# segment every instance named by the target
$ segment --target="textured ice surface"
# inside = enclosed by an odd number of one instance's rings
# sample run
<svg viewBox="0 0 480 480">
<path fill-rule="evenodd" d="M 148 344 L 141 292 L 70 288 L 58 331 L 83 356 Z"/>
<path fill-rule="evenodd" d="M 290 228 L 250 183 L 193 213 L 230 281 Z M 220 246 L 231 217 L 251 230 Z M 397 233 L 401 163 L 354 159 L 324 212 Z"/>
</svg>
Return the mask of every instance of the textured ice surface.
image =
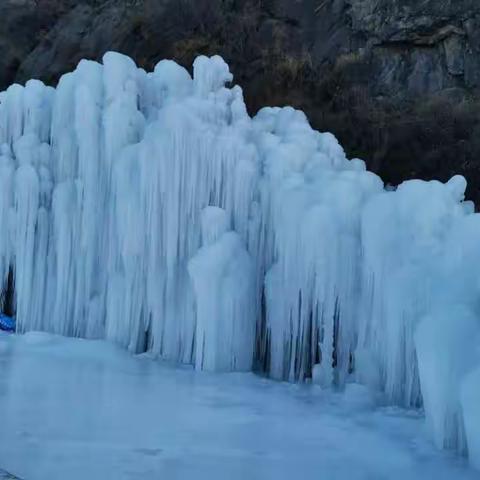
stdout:
<svg viewBox="0 0 480 480">
<path fill-rule="evenodd" d="M 18 480 L 17 477 L 13 476 L 13 475 L 0 469 L 0 480 Z"/>
<path fill-rule="evenodd" d="M 19 333 L 37 330 L 74 337 L 107 339 L 135 353 L 148 351 L 154 356 L 211 371 L 248 371 L 253 365 L 275 379 L 296 381 L 312 378 L 320 386 L 343 385 L 353 379 L 385 394 L 389 403 L 409 407 L 423 407 L 436 445 L 469 453 L 474 464 L 480 464 L 479 397 L 472 375 L 480 366 L 480 217 L 464 198 L 466 181 L 458 176 L 445 183 L 413 180 L 389 190 L 359 159 L 349 160 L 333 135 L 312 130 L 304 114 L 291 108 L 264 108 L 252 119 L 247 114 L 240 86 L 227 86 L 233 78 L 221 57 L 200 57 L 194 63 L 193 76 L 172 61 L 161 61 L 150 74 L 138 68 L 130 58 L 109 52 L 101 64 L 83 60 L 75 71 L 62 77 L 56 90 L 32 80 L 23 87 L 14 85 L 0 95 L 0 277 L 6 282 L 10 270 L 15 272 L 17 322 Z"/>
<path fill-rule="evenodd" d="M 428 440 L 422 417 L 402 410 L 387 408 L 376 410 L 373 399 L 363 386 L 350 384 L 342 395 L 315 386 L 278 383 L 246 373 L 230 374 L 199 373 L 189 368 L 179 368 L 155 362 L 148 358 L 133 358 L 127 353 L 105 342 L 66 339 L 45 334 L 30 333 L 22 337 L 0 335 L 0 465 L 26 480 L 185 479 L 211 480 L 238 479 L 267 479 L 318 478 L 332 480 L 474 480 L 479 476 L 467 468 L 465 461 L 435 450 Z"/>
</svg>

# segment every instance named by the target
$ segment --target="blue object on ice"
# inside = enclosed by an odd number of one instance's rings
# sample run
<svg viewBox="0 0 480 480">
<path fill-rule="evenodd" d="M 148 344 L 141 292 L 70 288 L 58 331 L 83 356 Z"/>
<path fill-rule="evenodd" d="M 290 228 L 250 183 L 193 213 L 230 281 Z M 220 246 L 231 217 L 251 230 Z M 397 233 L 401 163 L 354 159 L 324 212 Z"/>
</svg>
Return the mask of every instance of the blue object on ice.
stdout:
<svg viewBox="0 0 480 480">
<path fill-rule="evenodd" d="M 9 332 L 14 332 L 16 327 L 16 323 L 15 318 L 13 318 L 3 314 L 0 314 L 0 330 L 6 331 Z"/>
</svg>

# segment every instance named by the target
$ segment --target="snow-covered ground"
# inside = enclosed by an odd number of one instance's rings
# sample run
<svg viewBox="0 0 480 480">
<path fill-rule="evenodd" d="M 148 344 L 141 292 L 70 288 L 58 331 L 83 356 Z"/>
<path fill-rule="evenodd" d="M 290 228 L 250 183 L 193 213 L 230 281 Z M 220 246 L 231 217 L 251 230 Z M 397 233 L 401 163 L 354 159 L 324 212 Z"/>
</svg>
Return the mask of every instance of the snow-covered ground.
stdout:
<svg viewBox="0 0 480 480">
<path fill-rule="evenodd" d="M 375 408 L 373 400 L 361 386 L 350 385 L 344 395 L 323 390 L 316 386 L 278 383 L 249 374 L 209 374 L 167 365 L 150 359 L 132 356 L 108 343 L 69 339 L 36 333 L 23 336 L 0 335 L 0 466 L 26 480 L 185 479 L 272 479 L 315 478 L 325 480 L 357 480 L 404 479 L 469 480 L 478 479 L 478 474 L 468 469 L 464 460 L 449 454 L 437 452 L 428 440 L 423 420 L 418 414 L 389 408 Z"/>
</svg>

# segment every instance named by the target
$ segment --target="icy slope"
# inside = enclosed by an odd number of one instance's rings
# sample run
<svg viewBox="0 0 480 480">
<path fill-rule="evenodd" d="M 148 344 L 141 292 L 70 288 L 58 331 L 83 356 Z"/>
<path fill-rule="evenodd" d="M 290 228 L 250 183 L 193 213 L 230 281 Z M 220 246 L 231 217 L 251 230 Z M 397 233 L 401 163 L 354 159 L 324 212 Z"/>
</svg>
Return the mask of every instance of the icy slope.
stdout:
<svg viewBox="0 0 480 480">
<path fill-rule="evenodd" d="M 253 120 L 247 115 L 240 87 L 226 88 L 232 77 L 221 57 L 196 59 L 193 76 L 171 61 L 161 61 L 151 74 L 137 68 L 129 58 L 109 52 L 101 65 L 83 60 L 74 73 L 63 76 L 56 90 L 32 80 L 24 88 L 15 84 L 0 95 L 0 275 L 6 284 L 9 269 L 15 269 L 18 331 L 41 330 L 69 336 L 108 339 L 134 352 L 150 351 L 153 355 L 215 371 L 263 369 L 274 378 L 295 381 L 311 377 L 322 385 L 343 384 L 350 375 L 374 389 L 384 391 L 390 402 L 407 406 L 424 405 L 436 444 L 469 452 L 474 463 L 480 463 L 478 418 L 480 393 L 473 371 L 480 368 L 480 281 L 480 219 L 469 202 L 464 202 L 465 180 L 456 176 L 449 183 L 410 181 L 391 192 L 357 159 L 349 161 L 333 135 L 312 131 L 304 114 L 289 108 L 265 108 Z"/>
</svg>

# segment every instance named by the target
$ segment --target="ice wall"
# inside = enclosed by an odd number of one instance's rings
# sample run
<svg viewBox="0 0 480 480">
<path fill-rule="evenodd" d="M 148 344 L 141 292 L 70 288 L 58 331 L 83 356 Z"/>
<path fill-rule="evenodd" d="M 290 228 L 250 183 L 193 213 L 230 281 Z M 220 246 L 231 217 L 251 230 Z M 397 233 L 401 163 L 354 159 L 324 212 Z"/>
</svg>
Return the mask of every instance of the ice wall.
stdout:
<svg viewBox="0 0 480 480">
<path fill-rule="evenodd" d="M 248 116 L 240 87 L 226 88 L 233 75 L 220 57 L 199 57 L 193 65 L 193 76 L 172 61 L 161 61 L 151 74 L 140 69 L 127 57 L 109 52 L 101 64 L 83 60 L 74 72 L 63 76 L 55 90 L 35 80 L 0 93 L 0 274 L 6 286 L 9 270 L 15 270 L 18 331 L 43 330 L 70 336 L 107 338 L 134 352 L 148 351 L 163 358 L 191 364 L 200 369 L 229 371 L 259 368 L 275 378 L 296 381 L 311 378 L 322 385 L 343 385 L 354 378 L 384 393 L 390 402 L 406 406 L 423 406 L 436 444 L 469 452 L 474 464 L 480 465 L 479 397 L 478 382 L 480 331 L 480 217 L 464 199 L 465 179 L 456 176 L 449 183 L 412 181 L 386 192 L 379 177 L 367 171 L 361 159 L 348 160 L 333 135 L 312 130 L 304 114 L 289 108 L 265 108 L 252 119 Z"/>
</svg>

